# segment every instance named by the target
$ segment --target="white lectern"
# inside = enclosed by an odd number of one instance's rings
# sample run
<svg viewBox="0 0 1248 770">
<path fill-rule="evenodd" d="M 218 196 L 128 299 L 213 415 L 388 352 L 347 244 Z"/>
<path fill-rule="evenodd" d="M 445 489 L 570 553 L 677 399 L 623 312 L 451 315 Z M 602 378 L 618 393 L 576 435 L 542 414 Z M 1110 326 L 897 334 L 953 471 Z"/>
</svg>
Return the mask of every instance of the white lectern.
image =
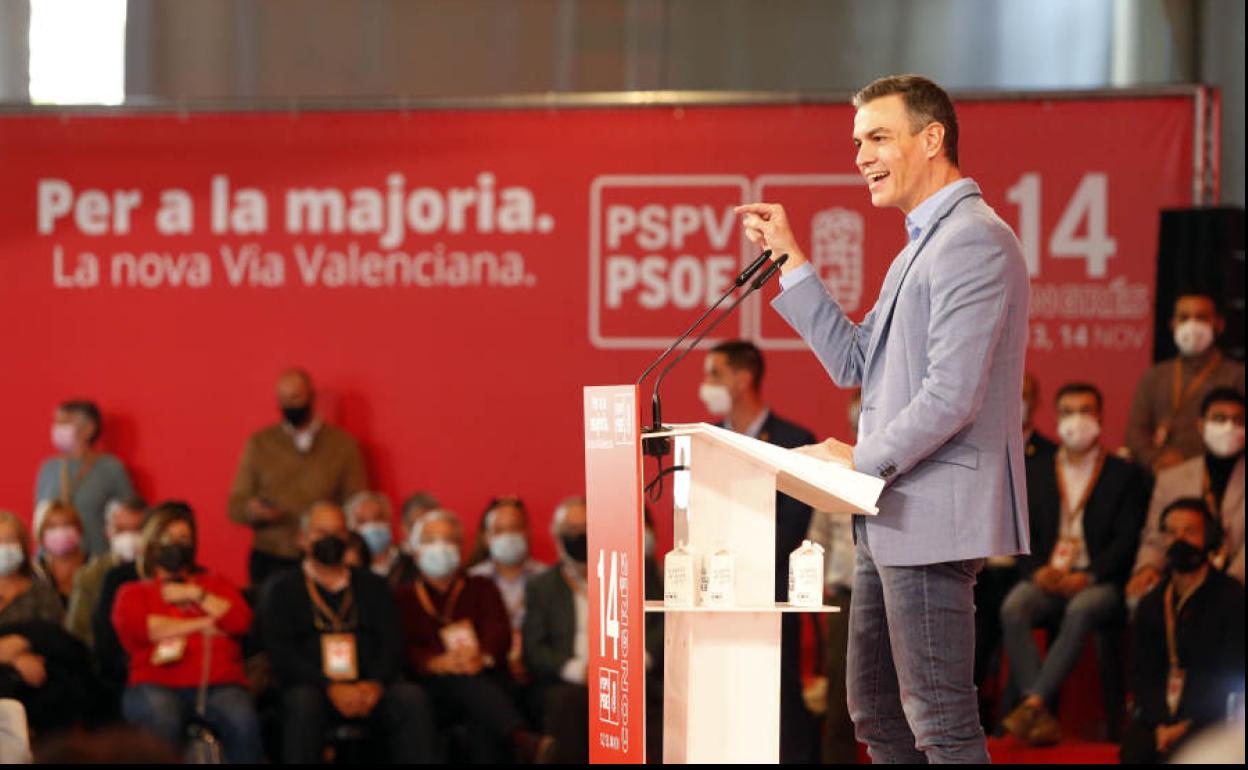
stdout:
<svg viewBox="0 0 1248 770">
<path fill-rule="evenodd" d="M 837 611 L 841 608 L 798 608 L 774 602 L 775 556 L 775 494 L 777 490 L 824 511 L 874 515 L 883 480 L 706 424 L 672 426 L 665 434 L 673 439 L 672 463 L 688 467 L 674 476 L 674 539 L 688 543 L 702 555 L 726 547 L 736 556 L 735 601 L 733 608 L 666 608 L 661 601 L 645 603 L 644 612 L 665 612 L 663 760 L 674 763 L 775 763 L 779 761 L 780 617 L 786 611 Z M 592 762 L 644 760 L 644 646 L 644 625 L 637 613 L 641 607 L 642 471 L 635 386 L 585 388 L 587 501 L 589 506 L 590 754 Z"/>
</svg>

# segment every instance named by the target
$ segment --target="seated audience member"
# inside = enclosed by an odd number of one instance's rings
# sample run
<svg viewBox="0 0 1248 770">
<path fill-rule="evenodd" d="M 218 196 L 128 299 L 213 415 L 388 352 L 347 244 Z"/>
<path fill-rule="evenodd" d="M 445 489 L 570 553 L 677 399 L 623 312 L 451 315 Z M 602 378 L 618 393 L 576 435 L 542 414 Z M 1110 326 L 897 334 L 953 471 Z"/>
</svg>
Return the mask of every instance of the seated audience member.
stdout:
<svg viewBox="0 0 1248 770">
<path fill-rule="evenodd" d="M 25 525 L 17 516 L 7 511 L 0 511 L 0 626 L 9 625 L 34 620 L 41 620 L 59 624 L 63 622 L 64 610 L 56 591 L 48 582 L 34 579 L 28 547 L 29 539 Z"/>
<path fill-rule="evenodd" d="M 1200 497 L 1173 500 L 1160 514 L 1160 526 L 1165 544 L 1165 569 L 1161 583 L 1143 598 L 1138 608 L 1132 636 L 1131 681 L 1137 707 L 1122 744 L 1123 764 L 1166 762 L 1183 743 L 1206 727 L 1227 721 L 1230 693 L 1244 691 L 1244 592 L 1240 584 L 1211 566 L 1209 556 L 1218 550 L 1220 532 L 1216 519 Z"/>
<path fill-rule="evenodd" d="M 34 518 L 38 556 L 32 566 L 36 578 L 46 582 L 55 589 L 63 606 L 68 604 L 76 574 L 86 564 L 86 555 L 82 548 L 82 525 L 78 511 L 68 504 L 57 501 L 50 501 L 37 509 Z"/>
<path fill-rule="evenodd" d="M 113 500 L 106 506 L 105 524 L 109 545 L 108 552 L 94 556 L 75 576 L 65 620 L 66 628 L 91 649 L 95 644 L 91 619 L 92 612 L 99 598 L 104 578 L 108 571 L 120 564 L 134 562 L 137 558 L 142 538 L 141 532 L 145 517 L 146 504 L 141 498 L 136 497 L 126 500 Z"/>
<path fill-rule="evenodd" d="M 126 721 L 144 728 L 175 747 L 180 746 L 189 721 L 195 715 L 200 688 L 206 686 L 203 718 L 219 740 L 230 763 L 254 763 L 262 760 L 259 721 L 244 676 L 241 640 L 251 624 L 252 612 L 237 589 L 227 579 L 196 565 L 197 534 L 194 519 L 187 511 L 167 510 L 155 514 L 143 557 L 144 579 L 127 583 L 117 592 L 112 611 L 113 624 L 129 662 L 129 681 L 121 702 Z"/>
<path fill-rule="evenodd" d="M 51 437 L 57 456 L 45 460 L 38 470 L 35 486 L 34 501 L 36 505 L 45 500 L 59 500 L 75 508 L 80 514 L 85 549 L 91 556 L 107 552 L 105 532 L 105 506 L 110 499 L 130 499 L 135 493 L 124 466 L 118 458 L 97 448 L 103 425 L 99 408 L 91 401 L 74 400 L 62 403 L 54 413 Z"/>
<path fill-rule="evenodd" d="M 1002 631 L 1013 683 L 1024 701 L 1002 721 L 1007 731 L 1031 745 L 1049 745 L 1061 739 L 1058 723 L 1049 710 L 1062 684 L 1078 662 L 1086 639 L 1096 629 L 1122 621 L 1124 613 L 1122 592 L 1138 542 L 1152 483 L 1141 467 L 1111 455 L 1099 445 L 1103 402 L 1099 389 L 1083 382 L 1062 386 L 1057 395 L 1058 431 L 1062 445 L 1053 457 L 1028 464 L 1028 502 L 1030 514 L 1031 556 L 1020 558 L 1021 581 L 1008 593 L 1001 607 Z M 1061 624 L 1043 662 L 1032 634 L 1033 627 Z"/>
<path fill-rule="evenodd" d="M 1215 344 L 1216 337 L 1224 330 L 1225 322 L 1212 295 L 1199 291 L 1188 291 L 1178 296 L 1170 324 L 1178 352 L 1178 356 L 1152 365 L 1139 380 L 1129 416 L 1126 435 L 1126 445 L 1135 460 L 1152 468 L 1155 473 L 1202 454 L 1204 450 L 1197 424 L 1203 399 L 1215 388 L 1228 387 L 1242 393 L 1244 389 L 1244 364 L 1227 358 Z"/>
<path fill-rule="evenodd" d="M 153 564 L 142 564 L 149 545 L 167 517 L 173 517 L 194 521 L 194 512 L 184 501 L 165 500 L 145 512 L 145 522 L 140 534 L 137 558 L 133 561 L 124 561 L 114 566 L 103 575 L 97 600 L 91 610 L 90 620 L 93 642 L 92 653 L 101 693 L 101 704 L 105 717 L 113 716 L 120 717 L 120 701 L 129 679 L 129 665 L 128 656 L 117 635 L 112 619 L 116 595 L 122 586 L 139 579 L 152 577 Z"/>
<path fill-rule="evenodd" d="M 299 549 L 299 523 L 302 513 L 316 501 L 327 500 L 340 504 L 355 493 L 367 488 L 365 468 L 356 440 L 344 430 L 325 422 L 315 411 L 315 393 L 310 375 L 298 368 L 281 373 L 276 384 L 277 404 L 282 421 L 257 431 L 247 440 L 229 498 L 228 511 L 232 521 L 254 530 L 249 566 L 251 587 L 260 589 L 270 574 L 299 567 L 301 556 Z"/>
<path fill-rule="evenodd" d="M 462 527 L 457 517 L 443 509 L 425 513 L 415 526 L 420 577 L 398 594 L 405 632 L 406 658 L 410 673 L 432 694 L 435 711 L 468 728 L 467 754 L 469 763 L 496 762 L 511 760 L 513 752 L 524 760 L 531 760 L 539 749 L 537 738 L 525 730 L 523 720 L 508 691 L 509 679 L 505 657 L 511 644 L 511 632 L 506 609 L 497 588 L 489 578 L 465 575 L 461 567 Z"/>
<path fill-rule="evenodd" d="M 363 537 L 368 546 L 368 559 L 365 563 L 373 573 L 386 580 L 393 591 L 414 579 L 416 571 L 411 557 L 402 551 L 394 541 L 390 501 L 379 492 L 363 491 L 352 496 L 344 506 L 349 528 Z"/>
<path fill-rule="evenodd" d="M 518 497 L 501 497 L 491 501 L 482 519 L 480 547 L 484 554 L 483 559 L 469 568 L 468 575 L 490 578 L 499 590 L 509 618 L 511 633 L 511 644 L 506 657 L 514 675 L 520 680 L 525 677 L 522 663 L 520 630 L 524 613 L 524 594 L 527 581 L 548 567 L 531 557 L 529 519 L 525 505 Z"/>
<path fill-rule="evenodd" d="M 564 500 L 556 509 L 552 525 L 560 559 L 559 563 L 529 581 L 526 588 L 525 613 L 522 628 L 524 662 L 529 673 L 534 678 L 543 716 L 543 731 L 555 740 L 551 760 L 557 763 L 585 763 L 588 759 L 587 675 L 588 639 L 586 503 L 582 496 Z"/>
<path fill-rule="evenodd" d="M 1198 426 L 1205 449 L 1204 453 L 1158 474 L 1132 577 L 1126 588 L 1127 600 L 1138 600 L 1160 582 L 1165 568 L 1166 535 L 1160 526 L 1160 513 L 1176 499 L 1188 497 L 1202 498 L 1211 510 L 1217 512 L 1223 534 L 1219 551 L 1212 556 L 1215 568 L 1224 569 L 1242 585 L 1244 581 L 1244 522 L 1245 506 L 1244 487 L 1245 463 L 1244 459 L 1245 417 L 1244 395 L 1232 389 L 1220 388 L 1211 391 L 1204 401 Z"/>
<path fill-rule="evenodd" d="M 16 515 L 0 510 L 0 699 L 11 699 L 20 702 L 32 731 L 43 734 L 72 727 L 85 711 L 90 673 L 84 649 L 61 625 L 63 611 L 55 592 L 46 583 L 32 578 L 26 529 Z"/>
<path fill-rule="evenodd" d="M 327 733 L 333 724 L 348 721 L 366 721 L 387 743 L 391 763 L 431 762 L 434 736 L 430 701 L 421 687 L 400 680 L 403 635 L 396 601 L 385 581 L 365 569 L 349 570 L 343 563 L 349 531 L 343 510 L 331 502 L 313 504 L 301 522 L 301 541 L 306 555 L 301 569 L 282 572 L 269 583 L 258 615 L 260 635 L 283 699 L 283 761 L 287 763 L 315 763 L 323 760 Z"/>
<path fill-rule="evenodd" d="M 409 495 L 403 504 L 401 514 L 401 550 L 410 555 L 415 553 L 417 544 L 410 540 L 414 525 L 424 513 L 443 507 L 431 493 L 422 490 Z"/>
</svg>

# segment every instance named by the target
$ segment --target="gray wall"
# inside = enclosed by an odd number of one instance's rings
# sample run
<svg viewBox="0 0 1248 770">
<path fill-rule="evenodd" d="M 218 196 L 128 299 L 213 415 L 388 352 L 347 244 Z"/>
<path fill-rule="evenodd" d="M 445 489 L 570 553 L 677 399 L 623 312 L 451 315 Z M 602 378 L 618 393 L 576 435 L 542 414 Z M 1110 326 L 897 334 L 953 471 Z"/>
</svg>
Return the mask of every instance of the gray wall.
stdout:
<svg viewBox="0 0 1248 770">
<path fill-rule="evenodd" d="M 642 90 L 850 91 L 881 74 L 918 70 L 957 90 L 1110 87 L 1206 81 L 1223 89 L 1223 197 L 1227 202 L 1244 203 L 1244 0 L 128 0 L 126 94 L 160 100 L 237 99 L 342 99 L 406 97 L 487 96 L 501 93 Z M 25 79 L 25 0 L 0 0 L 0 100 L 20 100 Z"/>
</svg>

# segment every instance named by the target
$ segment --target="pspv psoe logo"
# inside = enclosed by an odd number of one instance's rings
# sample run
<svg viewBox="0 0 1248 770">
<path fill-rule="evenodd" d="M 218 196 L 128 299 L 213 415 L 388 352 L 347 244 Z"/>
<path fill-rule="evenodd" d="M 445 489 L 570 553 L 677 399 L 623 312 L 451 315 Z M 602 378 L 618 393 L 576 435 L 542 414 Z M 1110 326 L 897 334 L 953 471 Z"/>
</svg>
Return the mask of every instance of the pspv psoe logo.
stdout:
<svg viewBox="0 0 1248 770">
<path fill-rule="evenodd" d="M 620 725 L 621 709 L 620 672 L 614 668 L 600 667 L 598 671 L 598 717 L 601 722 L 616 726 Z"/>
<path fill-rule="evenodd" d="M 858 175 L 805 175 L 763 176 L 754 181 L 738 175 L 614 175 L 596 177 L 590 189 L 590 258 L 589 336 L 594 347 L 614 349 L 660 349 L 667 346 L 675 334 L 728 290 L 739 271 L 757 255 L 757 249 L 745 239 L 735 207 L 751 200 L 768 200 L 770 182 L 785 188 L 796 185 L 808 196 L 812 188 L 863 184 Z M 864 221 L 860 213 L 844 206 L 826 205 L 812 215 L 803 205 L 790 210 L 790 220 L 799 239 L 810 244 L 810 256 L 821 278 L 849 313 L 858 308 L 863 288 Z M 757 302 L 753 297 L 715 331 L 715 338 L 750 337 L 764 348 L 784 348 L 801 342 L 794 337 L 768 339 L 759 323 Z"/>
<path fill-rule="evenodd" d="M 665 347 L 682 327 L 725 292 L 749 257 L 750 247 L 742 233 L 735 207 L 748 199 L 750 185 L 747 177 L 732 175 L 641 175 L 596 177 L 590 188 L 590 262 L 589 335 L 595 348 L 646 349 Z M 741 320 L 735 317 L 723 325 L 720 338 L 740 336 Z"/>
</svg>

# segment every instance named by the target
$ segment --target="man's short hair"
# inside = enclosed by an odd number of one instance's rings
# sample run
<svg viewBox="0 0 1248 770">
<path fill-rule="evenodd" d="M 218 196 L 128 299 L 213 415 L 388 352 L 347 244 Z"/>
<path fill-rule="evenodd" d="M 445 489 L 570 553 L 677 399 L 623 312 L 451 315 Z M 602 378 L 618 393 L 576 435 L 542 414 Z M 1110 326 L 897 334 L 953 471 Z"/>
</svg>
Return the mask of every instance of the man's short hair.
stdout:
<svg viewBox="0 0 1248 770">
<path fill-rule="evenodd" d="M 936 83 L 919 75 L 908 74 L 884 77 L 874 81 L 857 92 L 851 101 L 855 108 L 860 108 L 867 103 L 886 96 L 901 95 L 910 119 L 912 134 L 916 134 L 933 122 L 940 123 L 944 128 L 943 150 L 952 166 L 958 167 L 958 124 L 953 103 L 947 93 Z"/>
<path fill-rule="evenodd" d="M 1168 516 L 1175 510 L 1182 510 L 1199 513 L 1203 521 L 1205 547 L 1207 551 L 1213 551 L 1220 548 L 1223 534 L 1221 524 L 1203 498 L 1195 497 L 1183 497 L 1175 500 L 1165 506 L 1159 517 L 1159 530 L 1164 533 Z"/>
<path fill-rule="evenodd" d="M 106 527 L 112 527 L 118 511 L 125 510 L 142 514 L 145 522 L 147 515 L 147 503 L 140 495 L 133 495 L 126 498 L 113 498 L 108 501 L 105 507 L 105 519 Z"/>
<path fill-rule="evenodd" d="M 1204 287 L 1194 286 L 1190 286 L 1182 289 L 1175 295 L 1174 306 L 1177 311 L 1178 302 L 1185 298 L 1202 298 L 1207 300 L 1213 305 L 1215 315 L 1222 317 L 1222 311 L 1221 304 L 1217 295 L 1211 290 Z"/>
<path fill-rule="evenodd" d="M 726 358 L 729 367 L 735 370 L 745 369 L 752 374 L 753 386 L 756 391 L 760 389 L 765 371 L 765 363 L 761 352 L 755 344 L 747 340 L 730 340 L 715 345 L 709 352 L 723 354 Z"/>
<path fill-rule="evenodd" d="M 1054 401 L 1055 404 L 1059 403 L 1064 396 L 1069 395 L 1076 395 L 1089 394 L 1093 396 L 1096 402 L 1098 412 L 1103 412 L 1103 396 L 1099 388 L 1091 383 L 1083 382 L 1069 382 L 1058 389 Z"/>
<path fill-rule="evenodd" d="M 92 432 L 87 439 L 88 444 L 93 444 L 98 439 L 102 432 L 102 416 L 98 407 L 93 401 L 77 399 L 63 402 L 60 406 L 60 410 L 89 420 L 93 426 Z"/>
<path fill-rule="evenodd" d="M 409 537 L 409 542 L 414 546 L 419 546 L 423 530 L 431 521 L 445 521 L 454 527 L 456 541 L 462 544 L 463 540 L 463 526 L 458 516 L 446 509 L 436 508 L 424 513 L 413 523 Z"/>
<path fill-rule="evenodd" d="M 527 507 L 521 498 L 515 495 L 504 495 L 492 499 L 486 506 L 481 522 L 481 530 L 486 533 L 492 526 L 498 509 L 504 507 L 513 507 L 520 511 L 527 527 L 529 516 Z"/>
<path fill-rule="evenodd" d="M 356 528 L 356 515 L 360 506 L 370 501 L 376 501 L 382 509 L 387 523 L 392 520 L 392 509 L 389 499 L 382 493 L 369 490 L 365 490 L 356 493 L 347 500 L 343 508 L 349 530 Z"/>
<path fill-rule="evenodd" d="M 311 375 L 305 368 L 297 366 L 293 366 L 285 369 L 280 373 L 278 379 L 280 380 L 288 376 L 295 376 L 301 379 L 309 392 L 313 391 L 314 387 Z"/>
<path fill-rule="evenodd" d="M 440 503 L 430 492 L 422 490 L 409 495 L 403 502 L 401 514 L 403 526 L 409 530 L 412 526 L 417 515 L 426 511 L 442 507 Z"/>
<path fill-rule="evenodd" d="M 1242 410 L 1245 405 L 1245 399 L 1243 394 L 1234 388 L 1230 387 L 1219 387 L 1212 390 L 1203 400 L 1200 413 L 1202 417 L 1206 416 L 1213 405 L 1217 403 L 1236 403 Z"/>
<path fill-rule="evenodd" d="M 553 514 L 551 524 L 551 531 L 557 537 L 560 529 L 566 517 L 567 510 L 574 505 L 578 505 L 583 507 L 587 507 L 587 501 L 585 497 L 580 495 L 575 495 L 566 498 L 558 503 Z"/>
</svg>

